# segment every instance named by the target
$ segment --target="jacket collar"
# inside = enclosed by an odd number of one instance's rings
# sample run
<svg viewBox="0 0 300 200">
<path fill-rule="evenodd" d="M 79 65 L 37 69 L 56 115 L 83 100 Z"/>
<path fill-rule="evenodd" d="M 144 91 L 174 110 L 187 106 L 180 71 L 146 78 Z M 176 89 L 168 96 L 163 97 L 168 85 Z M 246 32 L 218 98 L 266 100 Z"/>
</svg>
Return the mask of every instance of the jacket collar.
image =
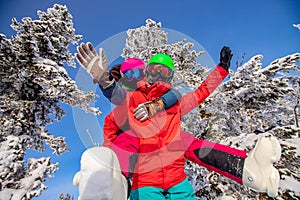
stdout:
<svg viewBox="0 0 300 200">
<path fill-rule="evenodd" d="M 152 84 L 151 84 L 144 79 L 137 83 L 138 89 L 147 94 L 151 96 L 153 95 L 156 96 L 160 96 L 170 89 L 171 89 L 171 85 L 170 83 L 162 82 L 159 81 Z"/>
</svg>

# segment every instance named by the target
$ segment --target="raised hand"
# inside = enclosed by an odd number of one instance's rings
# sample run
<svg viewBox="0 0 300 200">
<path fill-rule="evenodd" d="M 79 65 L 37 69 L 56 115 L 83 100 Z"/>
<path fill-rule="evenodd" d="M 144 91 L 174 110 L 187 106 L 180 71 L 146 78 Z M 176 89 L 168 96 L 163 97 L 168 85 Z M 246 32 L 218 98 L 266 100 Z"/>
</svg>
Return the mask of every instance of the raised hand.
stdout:
<svg viewBox="0 0 300 200">
<path fill-rule="evenodd" d="M 221 51 L 220 54 L 220 61 L 219 66 L 223 67 L 224 69 L 228 70 L 230 66 L 230 62 L 233 55 L 231 52 L 231 49 L 229 47 L 225 46 L 224 46 Z"/>
<path fill-rule="evenodd" d="M 79 46 L 77 46 L 77 52 L 79 52 L 75 54 L 76 58 L 79 63 L 90 75 L 94 80 L 94 81 L 98 82 L 101 77 L 104 73 L 104 72 L 108 70 L 108 63 L 107 58 L 105 52 L 103 48 L 99 48 L 99 56 L 97 53 L 95 49 L 92 44 L 89 41 L 87 44 L 83 43 Z"/>
</svg>

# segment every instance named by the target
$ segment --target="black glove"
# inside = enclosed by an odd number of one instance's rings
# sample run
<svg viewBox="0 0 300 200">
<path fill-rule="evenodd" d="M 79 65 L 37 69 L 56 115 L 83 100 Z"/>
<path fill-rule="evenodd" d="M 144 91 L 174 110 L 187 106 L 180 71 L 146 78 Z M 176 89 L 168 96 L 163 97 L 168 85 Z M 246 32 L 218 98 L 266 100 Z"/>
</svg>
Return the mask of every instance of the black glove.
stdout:
<svg viewBox="0 0 300 200">
<path fill-rule="evenodd" d="M 121 64 L 116 64 L 118 65 L 113 66 L 111 70 L 108 72 L 109 71 L 104 72 L 101 78 L 99 79 L 98 84 L 100 84 L 100 85 L 103 89 L 108 88 L 112 85 L 114 81 L 118 82 L 121 78 L 122 77 L 121 75 L 120 68 Z"/>
<path fill-rule="evenodd" d="M 114 78 L 117 82 L 121 79 L 122 76 L 121 75 L 120 68 L 121 64 L 116 64 L 118 65 L 113 66 L 111 70 L 110 71 L 110 79 Z"/>
<path fill-rule="evenodd" d="M 230 66 L 230 62 L 233 55 L 231 52 L 231 49 L 229 47 L 225 46 L 224 46 L 221 51 L 220 54 L 220 61 L 219 66 L 220 66 L 227 70 L 227 72 Z"/>
</svg>

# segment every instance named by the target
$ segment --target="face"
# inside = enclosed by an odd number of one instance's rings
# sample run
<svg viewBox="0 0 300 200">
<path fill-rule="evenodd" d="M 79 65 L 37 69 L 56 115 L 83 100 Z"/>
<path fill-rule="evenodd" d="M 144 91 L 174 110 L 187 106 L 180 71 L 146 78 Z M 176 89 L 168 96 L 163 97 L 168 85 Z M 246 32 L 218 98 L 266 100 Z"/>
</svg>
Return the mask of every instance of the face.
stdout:
<svg viewBox="0 0 300 200">
<path fill-rule="evenodd" d="M 133 90 L 137 89 L 137 83 L 145 77 L 145 74 L 143 69 L 131 69 L 133 70 L 128 70 L 124 72 L 123 71 L 123 76 L 121 80 L 122 81 L 122 85 L 126 87 L 123 87 L 128 90 Z"/>
<path fill-rule="evenodd" d="M 160 71 L 161 75 L 166 76 L 164 77 L 169 77 L 171 75 L 172 71 L 171 69 L 163 65 L 159 64 L 150 64 L 148 67 L 149 72 L 151 73 L 155 73 Z"/>
<path fill-rule="evenodd" d="M 138 80 L 142 80 L 144 77 L 144 71 L 141 69 L 131 69 L 133 70 L 128 70 L 123 73 L 124 77 L 127 81 L 131 81 L 135 79 Z"/>
<path fill-rule="evenodd" d="M 147 72 L 146 70 L 147 78 L 148 82 L 152 84 L 155 82 L 159 81 L 166 82 L 170 82 L 172 79 L 173 75 L 173 71 L 168 67 L 164 65 L 160 64 L 151 64 L 147 66 Z"/>
</svg>

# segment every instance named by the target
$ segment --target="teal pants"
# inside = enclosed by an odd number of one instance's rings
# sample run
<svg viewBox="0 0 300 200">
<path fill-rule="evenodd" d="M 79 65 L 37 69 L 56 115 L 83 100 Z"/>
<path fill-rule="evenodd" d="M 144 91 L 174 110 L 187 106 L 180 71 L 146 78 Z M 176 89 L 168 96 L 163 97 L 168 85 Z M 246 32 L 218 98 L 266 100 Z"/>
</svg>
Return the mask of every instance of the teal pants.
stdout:
<svg viewBox="0 0 300 200">
<path fill-rule="evenodd" d="M 196 200 L 196 198 L 194 194 L 194 191 L 188 179 L 185 179 L 185 180 L 178 184 L 172 187 L 167 190 L 164 190 L 160 188 L 152 187 L 143 187 L 136 190 L 132 190 L 130 196 L 130 200 L 184 200 Z"/>
</svg>

